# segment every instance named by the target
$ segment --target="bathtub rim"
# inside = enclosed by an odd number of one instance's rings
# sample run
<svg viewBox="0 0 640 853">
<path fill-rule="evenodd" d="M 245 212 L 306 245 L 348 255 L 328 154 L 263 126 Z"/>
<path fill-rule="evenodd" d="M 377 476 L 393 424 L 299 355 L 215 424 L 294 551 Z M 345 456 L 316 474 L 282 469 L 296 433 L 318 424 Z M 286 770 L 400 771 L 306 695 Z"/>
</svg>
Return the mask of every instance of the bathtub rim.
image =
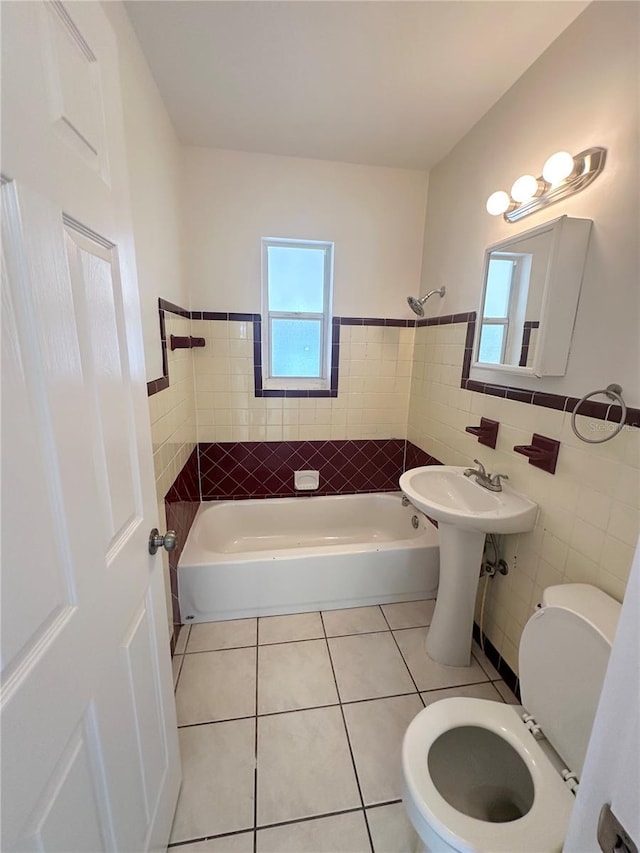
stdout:
<svg viewBox="0 0 640 853">
<path fill-rule="evenodd" d="M 188 536 L 183 548 L 178 565 L 178 570 L 212 565 L 229 564 L 243 564 L 255 561 L 285 561 L 318 555 L 335 556 L 345 554 L 357 554 L 422 548 L 439 544 L 437 529 L 424 514 L 413 505 L 409 505 L 413 515 L 417 515 L 423 527 L 422 533 L 405 539 L 393 539 L 379 542 L 374 548 L 370 542 L 330 545 L 301 546 L 283 549 L 270 549 L 230 552 L 206 550 L 190 541 L 190 537 L 195 534 L 204 513 L 216 506 L 227 506 L 251 502 L 257 505 L 265 503 L 290 503 L 294 501 L 342 500 L 374 496 L 387 496 L 400 501 L 404 495 L 399 491 L 392 492 L 370 492 L 347 495 L 323 495 L 264 498 L 253 498 L 236 500 L 200 501 Z M 191 550 L 199 552 L 192 557 Z"/>
</svg>

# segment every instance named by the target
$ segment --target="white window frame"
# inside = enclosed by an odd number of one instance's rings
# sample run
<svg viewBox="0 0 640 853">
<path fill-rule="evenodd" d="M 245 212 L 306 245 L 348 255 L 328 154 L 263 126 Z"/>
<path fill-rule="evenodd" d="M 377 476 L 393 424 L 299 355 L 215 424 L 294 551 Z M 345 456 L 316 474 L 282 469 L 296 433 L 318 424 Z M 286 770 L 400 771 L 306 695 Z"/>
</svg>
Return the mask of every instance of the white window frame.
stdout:
<svg viewBox="0 0 640 853">
<path fill-rule="evenodd" d="M 275 238 L 262 238 L 262 305 L 263 309 L 262 352 L 263 388 L 269 390 L 330 390 L 331 364 L 331 314 L 332 306 L 334 242 Z M 268 251 L 269 247 L 279 247 L 305 249 L 324 249 L 323 312 L 286 312 L 269 310 L 268 275 Z M 273 319 L 319 320 L 321 324 L 320 377 L 272 377 L 271 326 Z"/>
</svg>

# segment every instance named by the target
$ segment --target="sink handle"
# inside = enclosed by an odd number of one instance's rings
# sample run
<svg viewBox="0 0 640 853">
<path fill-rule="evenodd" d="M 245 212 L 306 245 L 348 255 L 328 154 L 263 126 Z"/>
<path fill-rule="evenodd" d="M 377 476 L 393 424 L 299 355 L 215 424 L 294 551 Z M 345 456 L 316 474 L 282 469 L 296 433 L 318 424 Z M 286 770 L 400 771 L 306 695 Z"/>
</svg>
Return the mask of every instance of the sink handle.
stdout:
<svg viewBox="0 0 640 853">
<path fill-rule="evenodd" d="M 490 484 L 501 487 L 501 480 L 507 480 L 509 479 L 508 475 L 496 473 L 490 476 Z"/>
<path fill-rule="evenodd" d="M 479 471 L 482 477 L 486 477 L 487 475 L 486 470 L 483 464 L 477 459 L 472 460 L 479 466 Z"/>
</svg>

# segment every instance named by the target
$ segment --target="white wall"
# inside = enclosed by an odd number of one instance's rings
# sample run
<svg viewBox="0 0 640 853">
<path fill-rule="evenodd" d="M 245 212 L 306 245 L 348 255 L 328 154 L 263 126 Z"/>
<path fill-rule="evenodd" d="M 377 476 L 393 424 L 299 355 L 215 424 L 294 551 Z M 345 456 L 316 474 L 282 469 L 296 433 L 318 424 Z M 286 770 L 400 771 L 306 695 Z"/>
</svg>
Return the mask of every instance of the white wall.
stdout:
<svg viewBox="0 0 640 853">
<path fill-rule="evenodd" d="M 636 845 L 640 845 L 640 696 L 640 542 L 636 553 L 614 644 L 592 733 L 574 810 L 571 819 L 564 849 L 565 853 L 597 853 L 600 849 L 597 840 L 597 827 L 600 810 L 605 803 L 609 803 L 614 813 Z"/>
<path fill-rule="evenodd" d="M 449 290 L 444 301 L 430 306 L 432 313 L 443 314 L 479 309 L 484 247 L 564 214 L 592 219 L 594 223 L 567 376 L 527 382 L 509 376 L 505 383 L 578 396 L 615 381 L 622 385 L 629 404 L 640 405 L 639 350 L 640 298 L 638 256 L 639 143 L 638 124 L 639 79 L 638 42 L 640 7 L 637 3 L 601 2 L 590 5 L 430 174 L 422 291 L 445 284 Z M 605 172 L 585 191 L 512 225 L 485 212 L 486 197 L 499 188 L 508 190 L 515 178 L 527 172 L 538 176 L 547 157 L 557 150 L 567 150 L 574 154 L 596 144 L 608 149 Z"/>
<path fill-rule="evenodd" d="M 186 269 L 194 310 L 261 312 L 260 241 L 263 236 L 335 241 L 334 296 L 333 314 L 353 316 L 412 317 L 405 296 L 418 291 L 427 186 L 427 172 L 367 166 L 201 148 L 188 148 L 184 150 L 185 188 L 183 199 L 184 226 L 189 248 Z"/>
<path fill-rule="evenodd" d="M 115 30 L 118 43 L 127 153 L 136 257 L 142 313 L 147 379 L 152 380 L 162 375 L 157 303 L 159 296 L 187 308 L 189 298 L 182 266 L 179 212 L 180 214 L 181 147 L 122 3 L 118 2 L 104 2 L 103 7 Z"/>
<path fill-rule="evenodd" d="M 182 266 L 180 215 L 181 147 L 122 3 L 113 1 L 101 4 L 115 31 L 118 45 L 126 146 L 137 271 L 141 308 L 147 380 L 162 376 L 162 365 L 157 298 L 161 297 L 188 308 L 189 298 Z M 164 496 L 194 447 L 196 434 L 191 351 L 178 351 L 184 358 L 170 358 L 171 387 L 149 398 L 159 521 L 166 530 Z M 169 635 L 173 630 L 171 595 L 167 554 L 163 551 Z M 186 334 L 184 319 L 176 333 Z"/>
<path fill-rule="evenodd" d="M 609 2 L 591 4 L 442 162 L 430 172 L 422 290 L 447 284 L 446 304 L 429 301 L 429 313 L 465 312 L 479 307 L 485 247 L 563 214 L 591 218 L 594 224 L 567 377 L 539 381 L 536 386 L 558 393 L 581 395 L 614 381 L 622 384 L 628 404 L 640 405 L 638 226 L 638 19 L 640 4 Z M 407 437 L 446 465 L 467 465 L 478 456 L 489 470 L 508 473 L 512 485 L 540 503 L 540 514 L 533 532 L 504 538 L 502 546 L 511 571 L 491 581 L 484 624 L 487 635 L 509 665 L 517 672 L 519 640 L 524 626 L 546 585 L 569 582 L 590 582 L 622 601 L 640 527 L 640 429 L 628 427 L 609 443 L 589 445 L 574 437 L 568 413 L 462 390 L 459 386 L 464 340 L 455 325 L 416 329 Z M 583 193 L 512 225 L 485 213 L 485 200 L 493 190 L 509 187 L 516 177 L 528 171 L 539 174 L 545 158 L 561 148 L 576 153 L 595 144 L 609 149 L 606 170 Z M 533 431 L 561 441 L 556 473 L 552 476 L 534 467 L 512 447 L 530 443 Z M 496 450 L 480 446 L 464 429 L 484 416 L 501 422 Z M 584 435 L 604 435 L 593 430 L 603 423 L 579 419 Z M 505 383 L 525 387 L 526 382 L 509 373 Z"/>
</svg>

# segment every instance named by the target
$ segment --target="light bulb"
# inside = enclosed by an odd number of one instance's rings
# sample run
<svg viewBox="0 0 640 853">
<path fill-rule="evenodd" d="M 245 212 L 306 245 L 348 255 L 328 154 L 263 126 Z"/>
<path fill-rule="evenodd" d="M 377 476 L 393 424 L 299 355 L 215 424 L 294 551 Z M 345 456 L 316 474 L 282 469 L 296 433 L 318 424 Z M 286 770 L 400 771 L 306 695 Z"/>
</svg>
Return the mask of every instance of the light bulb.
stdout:
<svg viewBox="0 0 640 853">
<path fill-rule="evenodd" d="M 511 195 L 514 200 L 520 203 L 524 203 L 532 198 L 538 193 L 539 187 L 539 182 L 533 175 L 523 175 L 515 181 L 511 189 Z"/>
<path fill-rule="evenodd" d="M 511 199 L 507 193 L 501 190 L 502 191 L 497 191 L 490 195 L 486 203 L 486 210 L 492 215 L 499 215 L 505 213 L 511 205 Z"/>
<path fill-rule="evenodd" d="M 575 168 L 575 162 L 573 156 L 569 153 L 565 151 L 555 153 L 546 160 L 542 172 L 544 180 L 553 185 L 557 184 L 570 176 Z"/>
</svg>

